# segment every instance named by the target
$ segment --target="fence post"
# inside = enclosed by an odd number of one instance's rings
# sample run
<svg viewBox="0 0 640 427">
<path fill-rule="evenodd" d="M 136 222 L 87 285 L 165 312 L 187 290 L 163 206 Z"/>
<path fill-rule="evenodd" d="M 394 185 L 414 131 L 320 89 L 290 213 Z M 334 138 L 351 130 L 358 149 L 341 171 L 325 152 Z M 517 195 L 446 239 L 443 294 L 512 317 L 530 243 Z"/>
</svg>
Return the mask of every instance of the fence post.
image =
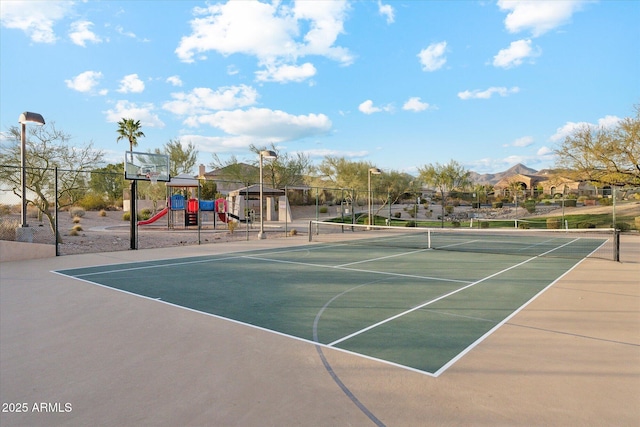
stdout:
<svg viewBox="0 0 640 427">
<path fill-rule="evenodd" d="M 620 230 L 618 229 L 614 229 L 614 261 L 619 262 L 620 260 Z"/>
<path fill-rule="evenodd" d="M 58 167 L 55 167 L 54 174 L 54 223 L 55 221 L 54 230 L 55 256 L 59 256 L 59 247 L 58 240 L 59 232 L 58 209 L 59 211 L 58 204 Z"/>
</svg>

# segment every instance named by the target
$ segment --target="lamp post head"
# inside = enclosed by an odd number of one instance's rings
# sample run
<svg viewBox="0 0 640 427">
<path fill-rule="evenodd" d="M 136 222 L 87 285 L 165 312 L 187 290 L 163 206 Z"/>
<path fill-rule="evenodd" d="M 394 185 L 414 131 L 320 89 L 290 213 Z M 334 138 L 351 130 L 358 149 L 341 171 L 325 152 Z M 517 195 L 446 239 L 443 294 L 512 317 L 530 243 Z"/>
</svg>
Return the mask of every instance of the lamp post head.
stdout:
<svg viewBox="0 0 640 427">
<path fill-rule="evenodd" d="M 28 122 L 32 122 L 40 125 L 44 125 L 45 123 L 43 116 L 37 113 L 29 112 L 25 112 L 20 115 L 18 122 L 22 124 L 26 124 Z"/>
<path fill-rule="evenodd" d="M 369 169 L 369 173 L 377 175 L 377 174 L 381 174 L 382 172 L 379 168 L 373 167 Z"/>
<path fill-rule="evenodd" d="M 274 151 L 270 150 L 263 150 L 261 151 L 260 152 L 260 157 L 262 158 L 273 159 L 277 158 L 277 154 Z"/>
</svg>

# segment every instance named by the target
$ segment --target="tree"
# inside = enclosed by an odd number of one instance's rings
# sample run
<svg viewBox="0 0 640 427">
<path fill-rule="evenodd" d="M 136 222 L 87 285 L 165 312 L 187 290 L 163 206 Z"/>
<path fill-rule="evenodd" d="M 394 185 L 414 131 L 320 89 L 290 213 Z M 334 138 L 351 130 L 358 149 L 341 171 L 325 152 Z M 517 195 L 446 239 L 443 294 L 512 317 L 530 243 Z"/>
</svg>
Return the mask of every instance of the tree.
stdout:
<svg viewBox="0 0 640 427">
<path fill-rule="evenodd" d="M 233 181 L 241 183 L 254 183 L 259 181 L 259 172 L 257 168 L 240 162 L 237 157 L 232 155 L 230 158 L 225 161 L 221 160 L 217 154 L 213 154 L 213 161 L 208 165 L 212 169 L 224 169 L 224 175 L 221 179 L 228 181 Z"/>
<path fill-rule="evenodd" d="M 137 139 L 146 135 L 140 130 L 141 125 L 139 120 L 135 121 L 132 119 L 121 118 L 123 119 L 117 123 L 119 127 L 117 130 L 118 135 L 117 142 L 123 139 L 128 140 L 130 144 L 130 148 L 129 152 L 134 150 L 132 149 L 138 145 Z"/>
<path fill-rule="evenodd" d="M 640 104 L 635 106 L 635 117 L 628 117 L 621 120 L 613 127 L 596 127 L 585 124 L 579 127 L 566 137 L 559 148 L 554 151 L 557 156 L 556 163 L 564 175 L 580 181 L 590 181 L 596 184 L 624 186 L 628 185 L 635 186 L 640 185 Z"/>
<path fill-rule="evenodd" d="M 446 200 L 450 192 L 454 190 L 458 190 L 462 191 L 471 184 L 469 176 L 470 172 L 457 162 L 451 159 L 448 164 L 444 165 L 437 163 L 418 168 L 420 178 L 427 184 L 436 188 L 441 193 L 442 213 L 441 217 L 444 225 L 444 216 Z"/>
<path fill-rule="evenodd" d="M 54 212 L 56 197 L 60 208 L 73 205 L 83 196 L 86 185 L 86 175 L 103 160 L 103 151 L 93 149 L 91 142 L 85 146 L 71 145 L 69 135 L 55 127 L 55 122 L 39 127 L 29 127 L 26 144 L 26 195 L 21 194 L 21 177 L 20 168 L 0 168 L 0 183 L 9 186 L 15 195 L 25 197 L 26 203 L 35 206 L 40 214 L 48 218 L 51 229 L 55 234 L 55 225 Z M 0 165 L 19 165 L 21 157 L 21 129 L 13 125 L 3 136 L 3 141 L 0 147 Z M 58 167 L 58 195 L 55 194 L 55 183 L 54 171 Z M 63 241 L 58 233 L 57 238 L 58 244 Z"/>
<path fill-rule="evenodd" d="M 274 151 L 278 157 L 267 163 L 263 163 L 263 170 L 268 179 L 266 180 L 272 188 L 283 188 L 287 186 L 291 186 L 302 185 L 310 168 L 310 160 L 305 154 L 301 153 L 292 154 L 279 151 L 273 143 L 268 150 Z M 258 147 L 252 144 L 249 149 L 255 153 L 258 158 L 260 152 L 268 149 L 265 147 Z"/>
<path fill-rule="evenodd" d="M 366 193 L 368 190 L 368 175 L 369 171 L 374 165 L 368 162 L 359 161 L 355 162 L 342 157 L 326 156 L 320 164 L 315 169 L 315 173 L 317 180 L 316 185 L 328 185 L 338 189 L 344 189 L 347 193 L 347 199 L 350 199 L 355 207 L 358 192 Z M 375 180 L 374 189 L 380 188 L 379 180 Z"/>
<path fill-rule="evenodd" d="M 157 148 L 155 150 L 155 154 L 165 154 L 169 156 L 170 162 L 170 176 L 176 176 L 182 173 L 192 174 L 195 166 L 196 166 L 198 153 L 193 143 L 189 142 L 185 149 L 179 139 L 171 140 L 165 144 L 162 150 Z"/>
<path fill-rule="evenodd" d="M 124 167 L 124 163 L 116 164 L 109 164 L 102 168 L 95 169 L 92 171 L 89 183 L 91 189 L 98 194 L 105 195 L 111 204 L 123 196 L 123 190 L 125 186 L 123 173 Z"/>
</svg>

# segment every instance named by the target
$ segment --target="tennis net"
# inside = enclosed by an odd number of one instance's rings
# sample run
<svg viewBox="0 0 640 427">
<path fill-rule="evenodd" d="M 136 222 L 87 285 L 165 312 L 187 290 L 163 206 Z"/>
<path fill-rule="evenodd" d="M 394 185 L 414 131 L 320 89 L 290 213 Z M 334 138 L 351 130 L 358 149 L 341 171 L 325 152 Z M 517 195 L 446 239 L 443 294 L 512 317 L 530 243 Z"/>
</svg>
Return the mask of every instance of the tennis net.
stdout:
<svg viewBox="0 0 640 427">
<path fill-rule="evenodd" d="M 546 230 L 505 228 L 506 229 L 435 228 L 384 226 L 374 226 L 316 221 L 309 221 L 309 240 L 315 242 L 324 242 L 337 244 L 442 250 L 462 252 L 504 254 L 510 254 L 530 257 L 537 256 L 576 258 L 593 257 L 619 261 L 619 241 L 617 233 L 612 229 L 550 229 Z"/>
</svg>

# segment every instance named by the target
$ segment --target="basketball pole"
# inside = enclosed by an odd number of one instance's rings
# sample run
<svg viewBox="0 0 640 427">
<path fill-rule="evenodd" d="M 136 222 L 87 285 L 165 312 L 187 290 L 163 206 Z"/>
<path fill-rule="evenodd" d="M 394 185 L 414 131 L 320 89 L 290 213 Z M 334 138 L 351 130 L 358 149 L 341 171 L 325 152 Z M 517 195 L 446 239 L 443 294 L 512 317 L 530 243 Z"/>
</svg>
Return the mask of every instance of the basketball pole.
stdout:
<svg viewBox="0 0 640 427">
<path fill-rule="evenodd" d="M 136 195 L 137 187 L 137 180 L 133 179 L 135 180 L 131 180 L 130 195 L 130 250 L 137 250 L 137 240 L 136 235 L 137 231 L 136 216 L 137 209 L 136 205 L 137 193 Z"/>
</svg>

